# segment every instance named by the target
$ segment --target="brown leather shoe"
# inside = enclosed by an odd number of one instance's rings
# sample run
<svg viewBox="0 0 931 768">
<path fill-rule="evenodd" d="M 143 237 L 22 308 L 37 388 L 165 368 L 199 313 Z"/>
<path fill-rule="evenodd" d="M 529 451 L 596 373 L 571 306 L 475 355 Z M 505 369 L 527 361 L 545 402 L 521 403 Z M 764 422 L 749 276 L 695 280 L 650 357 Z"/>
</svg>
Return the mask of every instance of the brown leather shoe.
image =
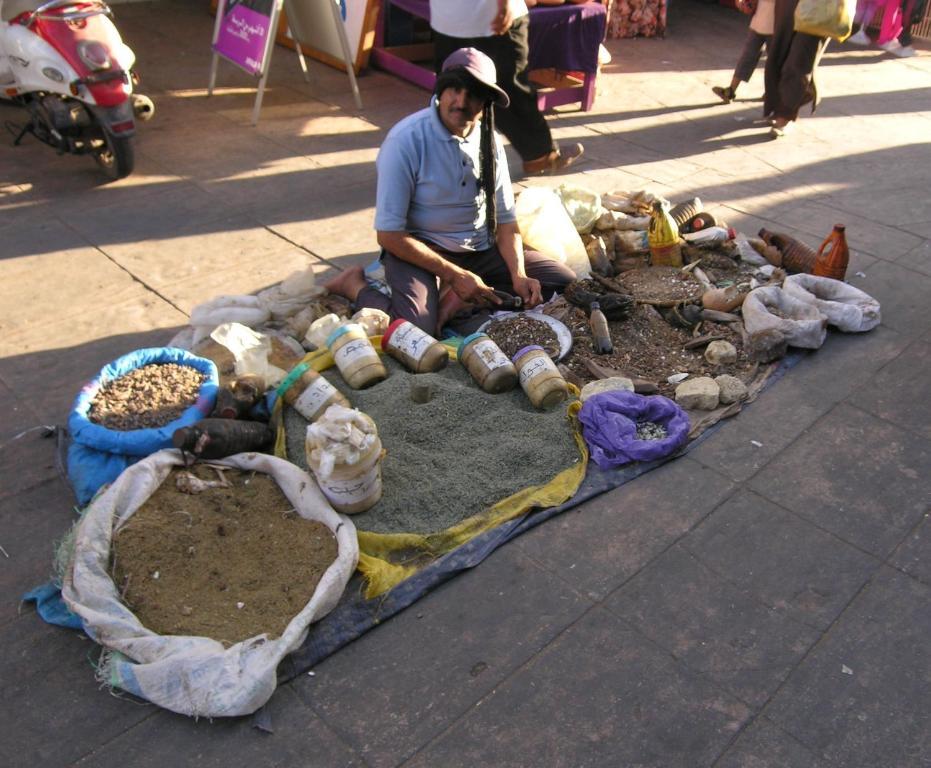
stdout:
<svg viewBox="0 0 931 768">
<path fill-rule="evenodd" d="M 539 158 L 524 162 L 523 169 L 525 176 L 555 172 L 567 168 L 581 158 L 584 152 L 584 146 L 577 142 L 562 148 L 554 150 Z"/>
</svg>

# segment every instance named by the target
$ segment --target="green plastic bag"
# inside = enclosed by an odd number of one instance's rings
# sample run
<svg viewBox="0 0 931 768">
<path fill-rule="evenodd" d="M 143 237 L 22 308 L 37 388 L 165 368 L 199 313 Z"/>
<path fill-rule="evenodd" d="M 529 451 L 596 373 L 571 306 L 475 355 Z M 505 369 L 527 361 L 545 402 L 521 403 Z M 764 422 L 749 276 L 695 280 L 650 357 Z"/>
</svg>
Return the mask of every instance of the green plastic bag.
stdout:
<svg viewBox="0 0 931 768">
<path fill-rule="evenodd" d="M 821 37 L 830 37 L 841 43 L 850 36 L 857 4 L 857 0 L 799 0 L 794 16 L 794 31 Z"/>
</svg>

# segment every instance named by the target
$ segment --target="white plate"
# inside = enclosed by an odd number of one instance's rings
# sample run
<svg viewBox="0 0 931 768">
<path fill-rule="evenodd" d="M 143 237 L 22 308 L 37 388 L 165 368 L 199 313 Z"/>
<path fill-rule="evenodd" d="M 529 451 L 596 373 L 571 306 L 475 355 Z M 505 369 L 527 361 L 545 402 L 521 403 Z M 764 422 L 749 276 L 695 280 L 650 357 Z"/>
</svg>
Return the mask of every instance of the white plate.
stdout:
<svg viewBox="0 0 931 768">
<path fill-rule="evenodd" d="M 492 321 L 501 320 L 520 315 L 524 315 L 532 319 L 541 321 L 549 325 L 556 335 L 560 348 L 557 360 L 561 360 L 571 351 L 572 341 L 572 336 L 568 327 L 562 321 L 537 311 L 528 310 L 523 312 L 498 312 L 491 314 L 490 319 L 477 329 L 483 333 Z"/>
</svg>

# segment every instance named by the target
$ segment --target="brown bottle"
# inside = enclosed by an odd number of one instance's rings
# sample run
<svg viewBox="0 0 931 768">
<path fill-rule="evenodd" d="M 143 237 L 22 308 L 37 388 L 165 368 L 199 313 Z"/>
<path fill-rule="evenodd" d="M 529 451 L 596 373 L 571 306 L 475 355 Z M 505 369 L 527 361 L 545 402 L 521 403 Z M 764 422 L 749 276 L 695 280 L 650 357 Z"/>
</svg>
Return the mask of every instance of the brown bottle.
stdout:
<svg viewBox="0 0 931 768">
<path fill-rule="evenodd" d="M 787 235 L 770 231 L 763 228 L 757 233 L 766 243 L 779 249 L 782 254 L 782 266 L 789 271 L 811 273 L 814 269 L 817 253 L 807 245 Z"/>
<path fill-rule="evenodd" d="M 831 278 L 842 281 L 845 279 L 846 270 L 849 262 L 849 251 L 845 236 L 845 225 L 837 224 L 830 235 L 826 238 L 819 248 L 813 271 L 813 275 Z"/>
</svg>

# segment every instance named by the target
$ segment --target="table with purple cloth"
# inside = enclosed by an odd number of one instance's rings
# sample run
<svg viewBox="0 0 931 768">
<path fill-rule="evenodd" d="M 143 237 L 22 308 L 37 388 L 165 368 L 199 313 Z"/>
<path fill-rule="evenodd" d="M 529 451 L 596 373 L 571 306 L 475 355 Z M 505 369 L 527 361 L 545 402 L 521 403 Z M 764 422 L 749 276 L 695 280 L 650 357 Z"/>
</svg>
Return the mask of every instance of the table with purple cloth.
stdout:
<svg viewBox="0 0 931 768">
<path fill-rule="evenodd" d="M 594 87 L 598 66 L 598 50 L 605 36 L 607 25 L 606 6 L 599 2 L 553 6 L 533 6 L 529 13 L 529 70 L 553 70 L 557 73 L 579 73 L 584 77 L 579 85 L 541 92 L 538 98 L 541 110 L 564 104 L 580 101 L 584 111 L 590 109 L 594 98 Z M 376 34 L 376 40 L 372 55 L 372 64 L 430 90 L 435 80 L 433 72 L 415 64 L 402 53 L 397 53 L 385 45 L 385 21 L 388 5 L 429 21 L 429 0 L 385 0 Z"/>
</svg>

